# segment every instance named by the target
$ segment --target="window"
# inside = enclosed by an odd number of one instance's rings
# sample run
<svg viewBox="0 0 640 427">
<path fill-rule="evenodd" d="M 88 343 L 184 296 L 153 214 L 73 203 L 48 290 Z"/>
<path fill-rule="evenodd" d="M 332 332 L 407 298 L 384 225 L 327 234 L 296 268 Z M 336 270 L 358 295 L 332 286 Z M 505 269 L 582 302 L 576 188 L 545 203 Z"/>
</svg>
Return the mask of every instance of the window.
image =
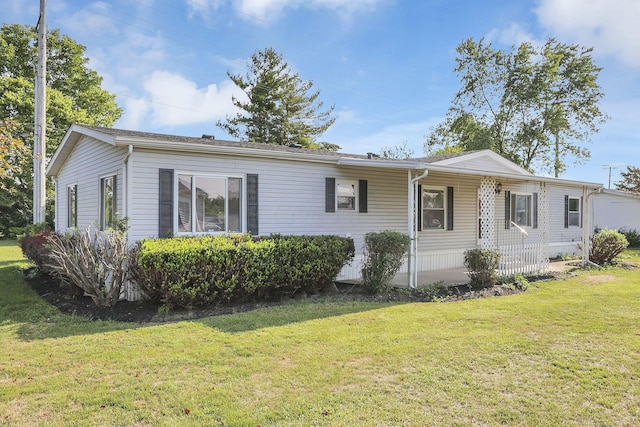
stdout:
<svg viewBox="0 0 640 427">
<path fill-rule="evenodd" d="M 338 181 L 336 185 L 337 207 L 338 210 L 347 210 L 356 211 L 356 193 L 357 195 L 356 187 L 356 183 L 347 181 Z"/>
<path fill-rule="evenodd" d="M 117 176 L 113 175 L 100 179 L 100 202 L 101 206 L 100 225 L 100 230 L 106 230 L 112 226 L 116 218 L 117 188 Z"/>
<path fill-rule="evenodd" d="M 67 186 L 67 204 L 68 222 L 67 227 L 72 228 L 77 227 L 77 184 Z"/>
<path fill-rule="evenodd" d="M 243 228 L 242 219 L 242 178 L 192 175 L 188 174 L 178 174 L 178 187 L 177 210 L 178 233 L 205 233 L 242 232 Z"/>
<path fill-rule="evenodd" d="M 569 197 L 568 200 L 568 219 L 567 217 L 568 222 L 568 226 L 573 226 L 580 227 L 580 220 L 581 216 L 580 211 L 580 198 L 575 198 Z"/>
<path fill-rule="evenodd" d="M 428 188 L 422 187 L 422 227 L 424 230 L 431 229 L 444 229 L 446 216 L 445 207 L 445 190 L 442 188 Z"/>
<path fill-rule="evenodd" d="M 511 221 L 519 226 L 530 227 L 533 225 L 533 196 L 530 194 L 511 194 Z"/>
</svg>

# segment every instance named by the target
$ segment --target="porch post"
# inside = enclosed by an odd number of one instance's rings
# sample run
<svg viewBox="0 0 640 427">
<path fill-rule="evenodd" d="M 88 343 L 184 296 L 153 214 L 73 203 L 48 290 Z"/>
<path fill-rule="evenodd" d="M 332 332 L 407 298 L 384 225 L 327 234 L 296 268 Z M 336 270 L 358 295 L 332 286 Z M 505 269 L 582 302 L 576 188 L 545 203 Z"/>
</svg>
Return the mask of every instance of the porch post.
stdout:
<svg viewBox="0 0 640 427">
<path fill-rule="evenodd" d="M 410 244 L 407 262 L 408 272 L 408 283 L 409 288 L 415 287 L 415 283 L 413 279 L 414 259 L 415 255 L 414 242 L 415 236 L 414 232 L 415 228 L 414 226 L 415 222 L 414 197 L 414 193 L 411 170 L 408 170 L 408 235 L 410 240 Z"/>
<path fill-rule="evenodd" d="M 408 284 L 409 288 L 416 288 L 418 281 L 417 261 L 418 245 L 418 237 L 416 215 L 421 213 L 416 212 L 417 200 L 421 195 L 417 194 L 418 181 L 422 179 L 428 175 L 428 170 L 425 169 L 422 174 L 414 178 L 412 178 L 411 170 L 408 171 L 408 206 L 409 230 L 410 245 L 408 259 Z"/>
</svg>

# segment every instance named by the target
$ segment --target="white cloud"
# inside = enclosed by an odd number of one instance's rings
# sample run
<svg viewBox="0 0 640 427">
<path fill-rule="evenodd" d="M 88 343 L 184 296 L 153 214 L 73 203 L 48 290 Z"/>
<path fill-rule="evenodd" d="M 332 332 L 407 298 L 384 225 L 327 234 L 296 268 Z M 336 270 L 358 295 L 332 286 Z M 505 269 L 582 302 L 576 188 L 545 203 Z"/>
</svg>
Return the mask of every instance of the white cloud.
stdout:
<svg viewBox="0 0 640 427">
<path fill-rule="evenodd" d="M 492 29 L 486 36 L 487 41 L 492 42 L 497 42 L 509 46 L 518 46 L 525 42 L 531 43 L 535 46 L 540 46 L 544 45 L 544 41 L 536 40 L 532 33 L 528 31 L 518 23 L 512 23 L 508 28 L 500 29 Z"/>
<path fill-rule="evenodd" d="M 198 88 L 195 82 L 189 80 L 178 74 L 165 71 L 154 71 L 143 84 L 147 100 L 126 100 L 125 113 L 121 122 L 130 128 L 140 128 L 143 123 L 148 122 L 155 126 L 179 126 L 200 123 L 213 122 L 237 111 L 236 107 L 232 103 L 232 96 L 240 97 L 244 94 L 230 81 L 225 81 L 219 85 L 211 84 L 204 88 Z"/>
<path fill-rule="evenodd" d="M 395 124 L 382 128 L 366 136 L 359 136 L 354 138 L 332 139 L 327 134 L 327 140 L 341 146 L 341 151 L 349 153 L 364 154 L 368 152 L 379 153 L 383 148 L 401 145 L 406 141 L 408 150 L 413 150 L 414 156 L 418 157 L 423 156 L 424 135 L 428 133 L 429 129 L 433 126 L 441 122 L 443 118 L 431 118 L 423 121 Z"/>
<path fill-rule="evenodd" d="M 354 13 L 373 10 L 382 2 L 387 0 L 233 0 L 232 7 L 242 18 L 260 24 L 267 25 L 277 19 L 284 13 L 285 9 L 293 9 L 304 7 L 311 9 L 326 9 L 334 11 L 343 19 L 348 20 Z M 198 13 L 206 16 L 220 7 L 223 3 L 219 0 L 186 0 L 192 14 Z"/>
<path fill-rule="evenodd" d="M 637 47 L 640 39 L 640 0 L 541 0 L 535 11 L 541 24 L 558 36 L 588 47 L 594 46 L 596 54 L 609 54 L 615 56 L 624 63 L 636 67 L 640 67 L 640 52 Z"/>
<path fill-rule="evenodd" d="M 61 14 L 64 24 L 66 30 L 82 36 L 95 36 L 99 34 L 112 34 L 117 33 L 119 26 L 114 25 L 114 20 L 108 17 L 109 6 L 103 2 L 94 2 L 72 13 L 65 14 Z"/>
</svg>

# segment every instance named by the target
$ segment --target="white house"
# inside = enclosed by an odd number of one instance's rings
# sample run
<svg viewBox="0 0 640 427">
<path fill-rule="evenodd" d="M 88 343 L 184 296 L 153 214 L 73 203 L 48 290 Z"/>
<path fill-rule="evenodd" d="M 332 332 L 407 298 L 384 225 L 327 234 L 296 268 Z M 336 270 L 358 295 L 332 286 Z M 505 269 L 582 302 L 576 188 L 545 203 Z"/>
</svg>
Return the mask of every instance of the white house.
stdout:
<svg viewBox="0 0 640 427">
<path fill-rule="evenodd" d="M 56 229 L 61 232 L 94 224 L 105 229 L 118 215 L 129 219 L 131 241 L 146 237 L 210 233 L 249 232 L 256 235 L 282 234 L 335 234 L 353 237 L 358 252 L 362 248 L 364 233 L 389 229 L 409 233 L 413 243 L 404 271 L 409 271 L 409 285 L 416 286 L 419 271 L 462 267 L 464 251 L 471 248 L 497 249 L 504 254 L 501 267 L 503 273 L 543 271 L 547 266 L 549 258 L 563 252 L 575 253 L 591 229 L 585 201 L 601 184 L 556 179 L 536 176 L 489 150 L 406 160 L 383 159 L 373 155 L 355 155 L 282 146 L 177 136 L 75 125 L 68 130 L 46 171 L 56 182 Z M 358 278 L 360 255 L 342 271 L 341 278 Z"/>
<path fill-rule="evenodd" d="M 591 223 L 594 228 L 604 229 L 605 228 L 619 230 L 633 230 L 640 231 L 640 195 L 628 192 L 608 189 L 602 189 L 602 191 L 593 197 L 593 208 L 591 212 Z"/>
</svg>

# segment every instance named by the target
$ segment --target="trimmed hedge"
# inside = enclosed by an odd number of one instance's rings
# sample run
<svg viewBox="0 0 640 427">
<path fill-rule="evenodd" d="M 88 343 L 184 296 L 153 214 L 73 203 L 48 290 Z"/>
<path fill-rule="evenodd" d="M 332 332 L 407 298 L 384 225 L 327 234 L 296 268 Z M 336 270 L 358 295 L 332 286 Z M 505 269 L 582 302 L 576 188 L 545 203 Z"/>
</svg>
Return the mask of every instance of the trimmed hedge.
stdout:
<svg viewBox="0 0 640 427">
<path fill-rule="evenodd" d="M 140 240 L 132 255 L 130 269 L 132 278 L 151 299 L 170 307 L 179 306 L 187 308 L 213 304 L 225 301 L 261 300 L 301 292 L 314 293 L 323 288 L 332 281 L 346 263 L 350 262 L 354 255 L 353 239 L 334 236 L 285 236 L 277 235 L 256 239 L 248 235 L 232 235 L 228 236 L 208 236 L 150 239 Z"/>
</svg>

